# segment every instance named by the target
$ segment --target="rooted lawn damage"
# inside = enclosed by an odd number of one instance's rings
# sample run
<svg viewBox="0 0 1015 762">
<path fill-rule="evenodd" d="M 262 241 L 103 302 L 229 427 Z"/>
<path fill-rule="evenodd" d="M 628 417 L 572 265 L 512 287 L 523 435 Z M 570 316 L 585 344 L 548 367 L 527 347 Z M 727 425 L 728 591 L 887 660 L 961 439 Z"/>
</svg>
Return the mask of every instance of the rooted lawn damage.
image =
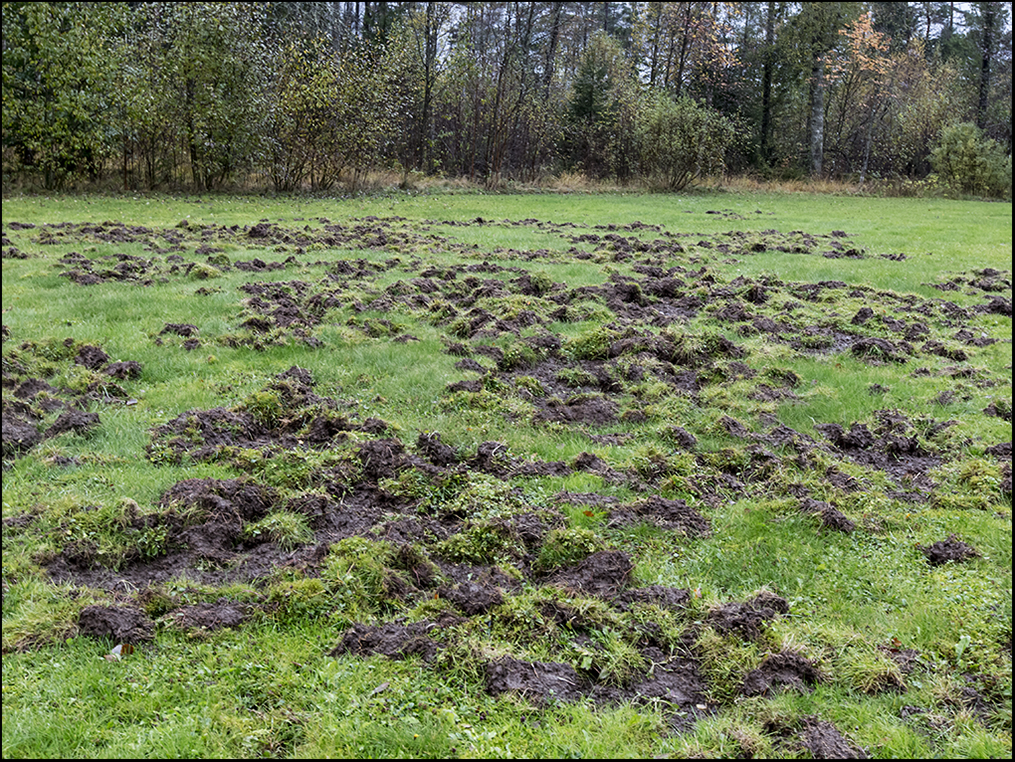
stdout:
<svg viewBox="0 0 1015 762">
<path fill-rule="evenodd" d="M 146 647 L 163 632 L 200 640 L 264 625 L 324 624 L 333 632 L 319 659 L 415 661 L 432 678 L 541 712 L 565 705 L 632 706 L 659 713 L 668 736 L 688 736 L 705 720 L 717 729 L 739 705 L 759 707 L 743 730 L 729 733 L 740 753 L 859 757 L 871 753 L 839 719 L 785 707 L 838 687 L 877 697 L 954 669 L 984 705 L 977 727 L 996 729 L 1006 701 L 990 669 L 1010 669 L 1010 590 L 1007 622 L 956 653 L 927 653 L 884 637 L 863 647 L 821 628 L 822 597 L 809 598 L 808 579 L 775 571 L 784 560 L 757 538 L 757 561 L 771 564 L 773 579 L 732 595 L 680 571 L 680 561 L 727 542 L 741 501 L 745 519 L 857 560 L 912 530 L 911 515 L 935 516 L 917 542 L 907 541 L 905 567 L 931 587 L 962 564 L 981 563 L 989 551 L 959 539 L 944 512 L 972 511 L 1011 522 L 1010 378 L 984 358 L 1011 335 L 986 332 L 981 317 L 1011 315 L 1011 272 L 986 267 L 929 285 L 943 296 L 928 297 L 839 280 L 801 281 L 731 273 L 730 263 L 771 252 L 854 262 L 874 257 L 908 267 L 905 254 L 872 254 L 845 232 L 766 231 L 695 235 L 643 223 L 586 226 L 538 221 L 364 219 L 287 226 L 263 221 L 247 225 L 5 224 L 4 258 L 19 259 L 31 247 L 130 245 L 146 254 L 60 254 L 53 269 L 75 289 L 150 289 L 189 283 L 190 302 L 222 297 L 232 305 L 213 332 L 199 307 L 147 332 L 143 357 L 229 353 L 305 358 L 240 391 L 223 382 L 214 404 L 154 416 L 144 435 L 145 468 L 182 475 L 146 504 L 122 484 L 120 501 L 64 506 L 49 519 L 43 495 L 30 511 L 4 515 L 4 538 L 38 543 L 18 574 L 33 568 L 49 583 L 89 593 L 53 633 L 5 631 L 4 652 L 26 652 L 74 635 Z M 136 407 L 152 360 L 117 359 L 97 341 L 22 335 L 4 324 L 3 451 L 5 472 L 33 459 L 62 474 L 87 463 L 88 444 L 115 414 Z M 431 401 L 433 423 L 379 397 L 366 406 L 354 386 L 321 381 L 359 345 L 407 353 L 428 341 L 447 357 L 454 374 Z M 848 366 L 866 377 L 856 418 L 801 421 L 791 411 L 833 391 L 836 372 L 804 374 L 818 365 Z M 492 227 L 538 231 L 557 247 L 481 250 L 459 235 Z M 567 444 L 530 450 L 476 433 L 491 423 Z M 1008 434 L 977 440 L 967 409 L 985 393 L 993 398 L 975 414 Z M 599 277 L 572 286 L 556 273 L 582 262 Z M 898 384 L 912 384 L 920 400 L 878 406 Z M 699 752 L 709 730 L 681 751 Z M 967 721 L 956 703 L 946 723 Z M 5 597 L 20 581 L 4 572 Z"/>
</svg>

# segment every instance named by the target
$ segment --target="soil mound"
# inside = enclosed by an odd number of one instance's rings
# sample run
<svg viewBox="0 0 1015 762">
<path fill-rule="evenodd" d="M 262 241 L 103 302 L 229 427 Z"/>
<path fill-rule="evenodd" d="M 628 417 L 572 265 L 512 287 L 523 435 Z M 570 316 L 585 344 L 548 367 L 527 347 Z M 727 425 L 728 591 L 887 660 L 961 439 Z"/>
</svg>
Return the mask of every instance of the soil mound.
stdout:
<svg viewBox="0 0 1015 762">
<path fill-rule="evenodd" d="M 487 664 L 485 669 L 487 690 L 495 696 L 505 693 L 515 693 L 541 704 L 553 699 L 567 701 L 575 700 L 581 696 L 583 683 L 579 675 L 570 665 L 552 662 L 525 662 L 509 656 L 504 656 Z"/>
<path fill-rule="evenodd" d="M 741 691 L 744 696 L 770 695 L 773 691 L 784 690 L 794 690 L 801 693 L 813 692 L 813 685 L 823 681 L 823 676 L 814 663 L 794 651 L 783 651 L 766 657 L 759 667 L 749 673 L 745 678 Z"/>
<path fill-rule="evenodd" d="M 946 539 L 934 543 L 929 546 L 918 546 L 919 550 L 923 553 L 931 566 L 938 566 L 950 562 L 960 563 L 980 555 L 974 547 L 958 539 L 954 534 L 950 534 Z"/>
<path fill-rule="evenodd" d="M 703 537 L 711 535 L 711 525 L 696 509 L 679 499 L 672 500 L 655 496 L 651 496 L 630 506 L 620 506 L 610 510 L 609 526 L 626 526 L 642 522 L 647 522 L 664 529 L 674 530 L 692 537 Z"/>
<path fill-rule="evenodd" d="M 742 603 L 733 602 L 722 605 L 712 610 L 705 619 L 719 634 L 735 633 L 749 640 L 756 640 L 761 637 L 764 625 L 778 616 L 787 614 L 790 606 L 786 600 L 772 593 L 762 592 L 750 600 Z"/>
<path fill-rule="evenodd" d="M 182 607 L 170 613 L 176 625 L 184 629 L 213 631 L 218 629 L 236 627 L 243 623 L 247 617 L 247 606 L 225 598 L 220 598 L 216 601 L 196 604 Z"/>
<path fill-rule="evenodd" d="M 80 613 L 78 621 L 79 634 L 95 638 L 109 638 L 122 643 L 135 643 L 153 640 L 154 625 L 140 609 L 123 606 L 118 607 L 94 605 L 83 608 Z"/>
<path fill-rule="evenodd" d="M 578 564 L 553 573 L 542 582 L 546 585 L 550 585 L 580 594 L 612 599 L 626 586 L 633 568 L 633 564 L 629 556 L 621 551 L 600 551 L 590 555 Z"/>
<path fill-rule="evenodd" d="M 339 645 L 330 652 L 331 657 L 346 654 L 365 656 L 379 654 L 391 659 L 403 659 L 416 654 L 428 661 L 434 657 L 440 645 L 426 635 L 438 625 L 431 622 L 419 622 L 407 625 L 389 623 L 378 626 L 355 624 L 344 634 Z"/>
</svg>

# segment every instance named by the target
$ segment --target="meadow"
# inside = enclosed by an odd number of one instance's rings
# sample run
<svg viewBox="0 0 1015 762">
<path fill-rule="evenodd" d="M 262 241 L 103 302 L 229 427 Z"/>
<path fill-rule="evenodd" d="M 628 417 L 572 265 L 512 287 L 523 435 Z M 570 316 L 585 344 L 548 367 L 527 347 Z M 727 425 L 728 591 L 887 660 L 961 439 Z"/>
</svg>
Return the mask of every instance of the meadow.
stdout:
<svg viewBox="0 0 1015 762">
<path fill-rule="evenodd" d="M 3 200 L 3 757 L 910 757 L 1011 757 L 1011 203 L 794 193 L 486 193 L 451 191 L 336 198 L 229 196 L 12 196 Z"/>
</svg>

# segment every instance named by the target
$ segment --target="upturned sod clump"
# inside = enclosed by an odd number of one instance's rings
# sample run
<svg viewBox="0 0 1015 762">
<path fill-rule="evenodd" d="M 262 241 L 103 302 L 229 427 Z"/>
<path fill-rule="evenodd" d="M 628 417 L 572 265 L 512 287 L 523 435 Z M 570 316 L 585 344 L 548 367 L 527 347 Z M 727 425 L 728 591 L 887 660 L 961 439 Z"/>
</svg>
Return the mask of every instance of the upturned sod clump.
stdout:
<svg viewBox="0 0 1015 762">
<path fill-rule="evenodd" d="M 981 203 L 805 199 L 771 196 L 480 196 L 464 195 L 336 200 L 152 199 L 150 204 L 103 198 L 5 201 L 3 232 L 3 630 L 5 755 L 432 756 L 1008 756 L 1011 726 L 1011 206 Z M 864 221 L 876 213 L 899 229 Z"/>
</svg>

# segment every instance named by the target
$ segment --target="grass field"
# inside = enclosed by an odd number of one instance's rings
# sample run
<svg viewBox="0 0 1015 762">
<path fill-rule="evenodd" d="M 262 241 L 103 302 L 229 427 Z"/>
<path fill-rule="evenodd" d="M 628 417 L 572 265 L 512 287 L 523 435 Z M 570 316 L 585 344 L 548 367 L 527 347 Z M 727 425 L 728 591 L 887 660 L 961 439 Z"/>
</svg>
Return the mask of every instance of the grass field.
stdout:
<svg viewBox="0 0 1015 762">
<path fill-rule="evenodd" d="M 3 200 L 3 753 L 5 757 L 551 757 L 738 756 L 1011 757 L 1011 204 L 788 194 L 491 194 L 446 192 L 335 199 L 237 197 L 13 197 Z"/>
</svg>

